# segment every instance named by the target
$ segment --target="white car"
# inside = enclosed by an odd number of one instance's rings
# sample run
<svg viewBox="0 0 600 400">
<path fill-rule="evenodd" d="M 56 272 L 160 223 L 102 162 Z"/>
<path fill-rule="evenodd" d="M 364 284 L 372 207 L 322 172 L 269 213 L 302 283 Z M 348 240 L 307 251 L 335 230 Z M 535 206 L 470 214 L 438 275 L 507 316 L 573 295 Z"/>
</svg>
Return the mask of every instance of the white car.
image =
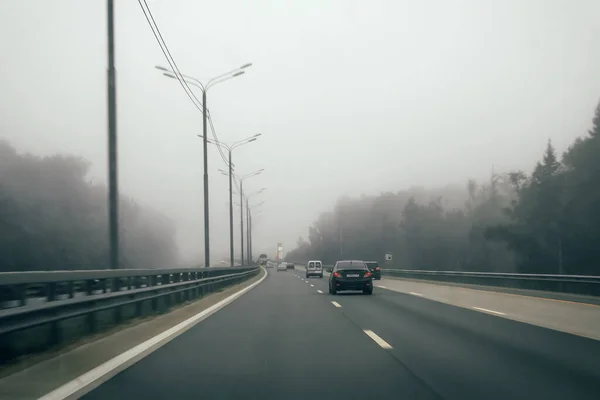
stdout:
<svg viewBox="0 0 600 400">
<path fill-rule="evenodd" d="M 306 268 L 306 276 L 307 280 L 310 276 L 316 276 L 323 279 L 323 275 L 322 262 L 317 260 L 313 260 L 308 262 Z"/>
<path fill-rule="evenodd" d="M 287 266 L 285 262 L 284 262 L 277 264 L 277 271 L 287 271 Z"/>
</svg>

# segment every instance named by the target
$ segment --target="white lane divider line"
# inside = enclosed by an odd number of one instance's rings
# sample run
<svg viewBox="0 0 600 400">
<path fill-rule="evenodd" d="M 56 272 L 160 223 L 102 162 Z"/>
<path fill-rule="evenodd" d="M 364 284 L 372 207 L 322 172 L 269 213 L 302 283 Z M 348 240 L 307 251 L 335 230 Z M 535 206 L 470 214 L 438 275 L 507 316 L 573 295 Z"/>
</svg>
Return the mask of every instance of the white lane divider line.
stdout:
<svg viewBox="0 0 600 400">
<path fill-rule="evenodd" d="M 375 285 L 375 286 L 380 288 L 387 289 L 387 287 L 382 285 Z"/>
<path fill-rule="evenodd" d="M 364 330 L 364 333 L 367 335 L 381 347 L 384 349 L 392 349 L 392 346 L 372 331 L 370 330 Z"/>
<path fill-rule="evenodd" d="M 183 333 L 193 326 L 214 314 L 263 282 L 269 276 L 265 268 L 261 267 L 264 273 L 262 278 L 243 289 L 229 296 L 215 304 L 155 336 L 137 345 L 105 362 L 39 398 L 39 400 L 62 400 L 81 397 L 116 375 L 163 346 Z"/>
<path fill-rule="evenodd" d="M 309 286 L 314 287 L 314 285 L 312 284 Z"/>
<path fill-rule="evenodd" d="M 324 291 L 318 290 L 317 291 L 317 292 L 322 294 L 323 292 Z"/>
<path fill-rule="evenodd" d="M 342 306 L 338 303 L 335 301 L 331 301 L 331 302 L 334 306 L 338 308 L 342 308 Z"/>
<path fill-rule="evenodd" d="M 499 315 L 506 315 L 505 313 L 488 309 L 477 307 L 472 307 L 472 309 L 485 312 L 494 314 Z"/>
<path fill-rule="evenodd" d="M 416 296 L 423 297 L 423 294 L 415 292 L 409 292 L 409 294 Z"/>
</svg>

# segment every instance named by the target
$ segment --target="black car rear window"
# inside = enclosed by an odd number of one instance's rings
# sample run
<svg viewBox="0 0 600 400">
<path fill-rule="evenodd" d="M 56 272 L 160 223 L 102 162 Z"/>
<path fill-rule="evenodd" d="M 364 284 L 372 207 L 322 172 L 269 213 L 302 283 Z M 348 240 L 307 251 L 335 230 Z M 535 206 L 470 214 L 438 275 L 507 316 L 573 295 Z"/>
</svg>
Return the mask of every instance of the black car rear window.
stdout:
<svg viewBox="0 0 600 400">
<path fill-rule="evenodd" d="M 367 269 L 367 267 L 364 262 L 358 261 L 345 261 L 343 262 L 338 262 L 335 267 L 336 270 L 353 269 Z"/>
<path fill-rule="evenodd" d="M 379 264 L 376 262 L 366 262 L 365 265 L 366 263 L 368 267 L 373 268 L 379 267 Z"/>
</svg>

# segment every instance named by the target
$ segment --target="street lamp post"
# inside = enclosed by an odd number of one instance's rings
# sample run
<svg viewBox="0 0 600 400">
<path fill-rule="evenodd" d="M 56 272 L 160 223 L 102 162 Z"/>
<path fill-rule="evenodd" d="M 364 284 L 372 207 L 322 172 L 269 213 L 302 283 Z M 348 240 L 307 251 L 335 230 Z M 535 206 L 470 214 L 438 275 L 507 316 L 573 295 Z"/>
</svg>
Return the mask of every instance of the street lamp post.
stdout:
<svg viewBox="0 0 600 400">
<path fill-rule="evenodd" d="M 266 188 L 261 189 L 248 195 L 243 196 L 246 200 L 246 254 L 247 260 L 253 260 L 252 251 L 252 238 L 251 234 L 252 226 L 252 219 L 251 208 L 261 205 L 265 202 L 264 201 L 259 204 L 249 208 L 248 202 L 250 198 L 256 195 L 265 192 Z M 236 204 L 241 206 L 243 203 L 241 202 Z M 243 234 L 243 228 L 242 230 L 242 236 Z"/>
<path fill-rule="evenodd" d="M 108 183 L 109 237 L 110 257 L 109 261 L 111 270 L 119 268 L 119 244 L 118 191 L 118 174 L 117 170 L 118 166 L 117 144 L 116 89 L 116 73 L 114 63 L 114 4 L 113 0 L 107 0 L 107 16 L 108 28 L 107 32 L 108 40 L 108 69 L 107 73 L 108 77 Z"/>
<path fill-rule="evenodd" d="M 228 145 L 223 142 L 216 140 L 207 140 L 207 143 L 214 144 L 227 150 L 228 154 L 228 170 L 227 174 L 229 178 L 229 212 L 230 234 L 230 266 L 234 267 L 234 245 L 233 222 L 233 190 L 232 186 L 233 174 L 232 151 L 236 148 L 245 144 L 247 144 L 257 140 L 261 133 L 257 133 L 257 134 L 234 143 L 232 145 Z M 225 171 L 219 170 L 223 173 Z"/>
<path fill-rule="evenodd" d="M 244 181 L 240 180 L 240 228 L 241 236 L 240 234 L 241 256 L 241 264 L 243 267 L 244 263 L 244 230 L 243 225 L 244 227 L 243 216 L 243 182 Z"/>
<path fill-rule="evenodd" d="M 156 66 L 157 69 L 165 71 L 164 75 L 176 79 L 182 79 L 201 89 L 202 93 L 203 130 L 203 142 L 204 170 L 203 174 L 204 196 L 204 210 L 205 260 L 204 267 L 210 267 L 210 251 L 209 228 L 209 198 L 208 175 L 208 164 L 207 155 L 208 151 L 207 126 L 207 92 L 209 88 L 217 84 L 245 73 L 244 69 L 253 65 L 249 63 L 210 79 L 204 86 L 198 79 L 179 73 L 177 73 L 164 67 Z"/>
<path fill-rule="evenodd" d="M 240 251 L 241 259 L 241 265 L 244 265 L 244 227 L 243 196 L 243 182 L 248 178 L 258 175 L 264 171 L 264 169 L 261 169 L 254 172 L 245 175 L 241 177 L 233 173 L 233 177 L 240 183 L 239 193 L 240 197 L 240 233 L 241 233 L 240 237 L 241 247 Z M 227 175 L 226 171 L 220 170 L 223 175 Z"/>
<path fill-rule="evenodd" d="M 247 246 L 247 260 L 248 258 L 250 265 L 252 261 L 251 257 L 251 253 L 250 246 L 251 248 L 250 239 L 250 209 L 248 203 L 248 199 L 246 196 L 246 220 Z"/>
<path fill-rule="evenodd" d="M 252 260 L 252 217 L 251 210 L 262 205 L 266 202 L 264 201 L 249 207 L 248 200 L 251 196 L 247 196 L 246 199 L 247 221 L 247 236 L 248 250 L 247 248 L 248 255 L 248 259 Z M 256 193 L 261 193 L 264 189 Z"/>
</svg>

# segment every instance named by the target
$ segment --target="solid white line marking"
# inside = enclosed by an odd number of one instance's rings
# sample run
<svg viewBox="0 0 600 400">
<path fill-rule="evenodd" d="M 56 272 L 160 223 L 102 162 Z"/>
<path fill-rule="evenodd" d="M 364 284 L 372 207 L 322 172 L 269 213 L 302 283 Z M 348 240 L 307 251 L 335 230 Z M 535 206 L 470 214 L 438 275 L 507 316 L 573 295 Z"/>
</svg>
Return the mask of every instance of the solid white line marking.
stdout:
<svg viewBox="0 0 600 400">
<path fill-rule="evenodd" d="M 364 330 L 365 335 L 366 334 L 381 347 L 385 349 L 392 349 L 392 346 L 372 331 L 370 330 Z"/>
<path fill-rule="evenodd" d="M 100 365 L 41 397 L 37 400 L 63 400 L 69 398 L 78 398 L 89 392 L 119 373 L 137 362 L 183 333 L 196 324 L 210 316 L 246 293 L 264 281 L 268 274 L 266 270 L 261 267 L 265 273 L 263 277 L 258 281 L 220 301 L 212 306 L 146 341 L 132 348 Z"/>
<path fill-rule="evenodd" d="M 340 304 L 335 301 L 331 301 L 331 302 L 335 307 L 340 308 L 342 307 Z"/>
<path fill-rule="evenodd" d="M 317 292 L 322 294 L 323 292 L 321 290 L 317 290 Z"/>
<path fill-rule="evenodd" d="M 505 313 L 492 310 L 478 307 L 472 307 L 473 309 L 489 313 L 492 313 L 498 315 L 505 315 Z"/>
<path fill-rule="evenodd" d="M 314 285 L 312 284 L 309 286 L 314 287 Z"/>
<path fill-rule="evenodd" d="M 415 292 L 409 292 L 409 294 L 421 297 L 423 297 L 423 294 Z"/>
<path fill-rule="evenodd" d="M 383 289 L 387 289 L 387 287 L 382 285 L 376 285 L 376 287 L 383 288 Z"/>
</svg>

